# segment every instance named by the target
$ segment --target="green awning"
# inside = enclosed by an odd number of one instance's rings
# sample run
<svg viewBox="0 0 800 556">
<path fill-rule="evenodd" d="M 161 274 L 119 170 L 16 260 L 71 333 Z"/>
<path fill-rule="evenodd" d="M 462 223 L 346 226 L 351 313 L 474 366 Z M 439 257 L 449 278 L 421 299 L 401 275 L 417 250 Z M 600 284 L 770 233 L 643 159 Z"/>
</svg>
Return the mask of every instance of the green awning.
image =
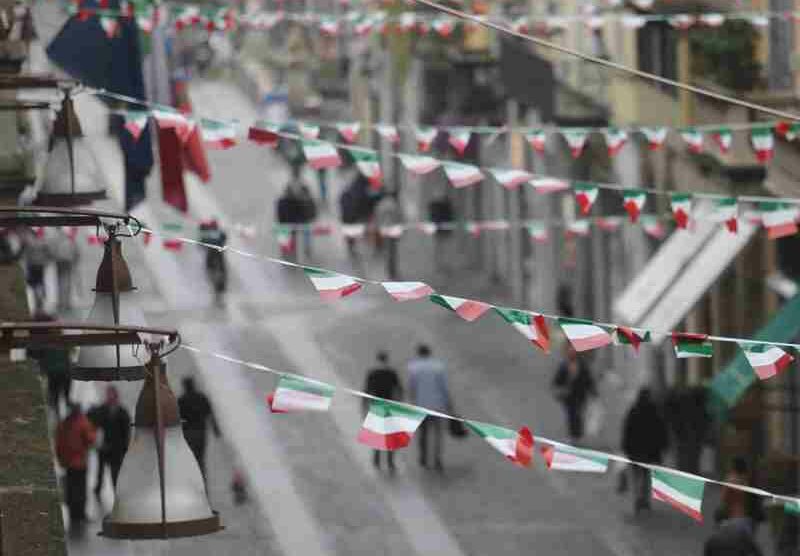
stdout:
<svg viewBox="0 0 800 556">
<path fill-rule="evenodd" d="M 728 411 L 735 406 L 747 390 L 757 379 L 755 374 L 742 353 L 738 351 L 735 357 L 723 371 L 715 375 L 709 387 L 709 394 L 707 408 L 710 414 L 715 420 L 722 422 L 726 419 Z M 800 334 L 800 293 L 786 303 L 782 307 L 770 322 L 757 331 L 753 339 L 760 340 L 769 340 L 777 342 L 790 342 Z"/>
</svg>

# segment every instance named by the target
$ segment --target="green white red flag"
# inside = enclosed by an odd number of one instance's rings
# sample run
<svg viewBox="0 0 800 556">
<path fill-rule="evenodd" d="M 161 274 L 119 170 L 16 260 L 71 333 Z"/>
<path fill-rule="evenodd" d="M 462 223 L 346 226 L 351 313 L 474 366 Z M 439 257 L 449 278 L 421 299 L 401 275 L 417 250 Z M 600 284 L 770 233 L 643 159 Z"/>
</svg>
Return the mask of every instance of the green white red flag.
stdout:
<svg viewBox="0 0 800 556">
<path fill-rule="evenodd" d="M 661 501 L 671 505 L 676 509 L 688 515 L 699 522 L 703 522 L 702 509 L 702 504 L 705 481 L 682 474 L 675 473 L 660 469 L 651 469 L 651 490 L 653 499 Z"/>
<path fill-rule="evenodd" d="M 494 307 L 495 311 L 507 322 L 530 341 L 534 345 L 548 354 L 550 347 L 550 341 L 549 332 L 544 317 L 539 314 L 513 309 Z"/>
<path fill-rule="evenodd" d="M 448 131 L 448 143 L 455 149 L 459 156 L 463 156 L 470 141 L 472 134 L 471 130 L 468 128 L 450 128 Z"/>
<path fill-rule="evenodd" d="M 783 137 L 788 141 L 793 141 L 800 133 L 800 123 L 795 122 L 791 122 L 781 121 L 776 124 L 775 129 L 777 134 Z"/>
<path fill-rule="evenodd" d="M 319 25 L 319 29 L 322 35 L 332 37 L 338 36 L 339 32 L 339 22 L 336 20 L 331 18 L 327 18 L 320 21 Z"/>
<path fill-rule="evenodd" d="M 107 38 L 112 39 L 116 35 L 118 27 L 118 22 L 116 18 L 112 17 L 100 16 L 99 19 L 100 24 L 104 31 Z"/>
<path fill-rule="evenodd" d="M 204 119 L 202 119 L 200 123 L 201 136 L 206 147 L 213 149 L 227 149 L 237 145 L 237 132 L 235 126 L 231 124 Z"/>
<path fill-rule="evenodd" d="M 373 127 L 379 135 L 385 140 L 389 142 L 390 144 L 395 145 L 399 143 L 400 139 L 397 129 L 394 125 L 384 124 L 377 124 Z"/>
<path fill-rule="evenodd" d="M 275 148 L 278 144 L 279 138 L 279 127 L 275 125 L 262 122 L 257 122 L 255 126 L 250 126 L 248 133 L 248 139 L 260 145 L 264 145 Z"/>
<path fill-rule="evenodd" d="M 738 200 L 733 197 L 719 199 L 714 201 L 712 212 L 710 217 L 713 221 L 720 222 L 724 222 L 729 232 L 736 234 L 738 230 Z"/>
<path fill-rule="evenodd" d="M 701 14 L 699 17 L 700 22 L 702 25 L 715 28 L 720 26 L 725 23 L 726 18 L 723 14 L 717 13 L 708 13 L 706 14 Z"/>
<path fill-rule="evenodd" d="M 368 412 L 358 436 L 358 441 L 376 450 L 392 451 L 408 446 L 414 433 L 425 418 L 427 414 L 423 411 L 385 400 L 371 400 Z"/>
<path fill-rule="evenodd" d="M 461 188 L 476 184 L 483 179 L 483 174 L 476 166 L 448 161 L 443 161 L 443 168 L 446 175 L 451 184 L 456 188 Z"/>
<path fill-rule="evenodd" d="M 605 473 L 608 468 L 608 458 L 600 453 L 592 450 L 581 449 L 563 445 L 550 445 L 540 448 L 548 469 L 554 470 L 595 473 Z"/>
<path fill-rule="evenodd" d="M 545 224 L 541 222 L 529 222 L 526 226 L 529 235 L 535 242 L 540 243 L 546 243 L 549 238 L 549 233 L 547 228 Z"/>
<path fill-rule="evenodd" d="M 587 320 L 559 317 L 558 322 L 564 334 L 570 342 L 574 349 L 579 352 L 595 349 L 605 346 L 612 343 L 613 339 L 608 330 L 604 327 Z"/>
<path fill-rule="evenodd" d="M 654 151 L 659 150 L 663 145 L 666 139 L 667 133 L 667 128 L 661 127 L 644 127 L 639 129 L 647 141 L 649 150 Z"/>
<path fill-rule="evenodd" d="M 533 177 L 533 175 L 525 171 L 514 169 L 507 169 L 493 168 L 488 170 L 497 182 L 507 189 L 515 189 L 523 183 L 530 181 Z"/>
<path fill-rule="evenodd" d="M 359 238 L 364 237 L 366 230 L 366 225 L 362 223 L 358 223 L 354 224 L 342 224 L 340 227 L 343 235 L 348 238 Z"/>
<path fill-rule="evenodd" d="M 787 236 L 796 234 L 798 231 L 796 220 L 798 215 L 798 210 L 796 206 L 785 203 L 777 202 L 763 202 L 758 205 L 763 224 L 767 231 L 769 239 L 776 239 Z"/>
<path fill-rule="evenodd" d="M 730 128 L 724 127 L 716 130 L 711 135 L 713 140 L 717 145 L 722 154 L 727 154 L 730 150 L 732 144 L 733 138 L 732 132 Z"/>
<path fill-rule="evenodd" d="M 318 139 L 320 132 L 320 126 L 301 121 L 297 123 L 297 128 L 299 133 L 304 139 L 309 140 L 314 140 Z"/>
<path fill-rule="evenodd" d="M 627 212 L 632 223 L 636 223 L 646 202 L 647 197 L 644 191 L 637 189 L 628 189 L 623 192 L 623 207 Z"/>
<path fill-rule="evenodd" d="M 430 301 L 454 312 L 463 319 L 469 322 L 476 320 L 492 307 L 484 302 L 449 296 L 434 294 L 429 296 Z"/>
<path fill-rule="evenodd" d="M 348 151 L 352 157 L 362 175 L 369 181 L 370 189 L 374 191 L 379 191 L 383 185 L 383 177 L 377 152 L 373 151 L 359 150 L 353 149 Z"/>
<path fill-rule="evenodd" d="M 362 284 L 354 278 L 346 275 L 309 268 L 303 268 L 305 273 L 319 293 L 321 298 L 326 301 L 338 299 L 349 295 L 361 289 Z"/>
<path fill-rule="evenodd" d="M 764 163 L 769 161 L 772 159 L 774 152 L 774 138 L 771 127 L 762 127 L 760 128 L 754 128 L 751 132 L 751 143 L 758 161 Z"/>
<path fill-rule="evenodd" d="M 440 17 L 435 19 L 432 23 L 432 27 L 436 33 L 440 36 L 444 38 L 448 38 L 452 33 L 454 29 L 454 23 L 451 18 Z"/>
<path fill-rule="evenodd" d="M 126 111 L 123 115 L 125 128 L 136 142 L 137 142 L 148 122 L 149 113 L 145 111 Z"/>
<path fill-rule="evenodd" d="M 178 111 L 164 107 L 165 108 L 152 109 L 151 114 L 155 119 L 160 129 L 173 129 L 181 143 L 185 143 L 188 139 L 194 129 L 195 124 Z"/>
<path fill-rule="evenodd" d="M 573 182 L 573 189 L 576 201 L 580 209 L 581 214 L 585 215 L 589 214 L 593 205 L 597 198 L 599 191 L 598 187 L 595 184 L 587 182 Z"/>
<path fill-rule="evenodd" d="M 794 361 L 794 357 L 784 351 L 778 346 L 762 344 L 756 344 L 744 342 L 740 342 L 739 345 L 748 362 L 756 374 L 761 380 L 765 380 L 778 374 L 789 366 Z"/>
<path fill-rule="evenodd" d="M 682 139 L 685 141 L 690 152 L 697 154 L 702 153 L 704 149 L 703 140 L 703 136 L 701 132 L 695 128 L 686 128 L 680 131 Z"/>
<path fill-rule="evenodd" d="M 678 14 L 668 18 L 668 23 L 673 27 L 680 30 L 686 30 L 692 27 L 696 23 L 696 19 L 694 15 L 686 14 Z"/>
<path fill-rule="evenodd" d="M 570 183 L 567 181 L 559 178 L 551 177 L 532 178 L 529 183 L 532 185 L 537 193 L 548 193 L 564 191 L 570 189 Z"/>
<path fill-rule="evenodd" d="M 709 358 L 713 356 L 713 347 L 706 334 L 694 334 L 673 332 L 672 337 L 672 341 L 676 356 L 679 358 L 696 358 L 694 357 Z"/>
<path fill-rule="evenodd" d="M 651 335 L 650 331 L 642 329 L 638 329 L 622 326 L 617 326 L 614 332 L 614 343 L 618 345 L 629 345 L 633 347 L 635 352 L 638 354 L 640 345 L 643 343 L 647 343 L 651 342 Z"/>
<path fill-rule="evenodd" d="M 611 232 L 618 230 L 621 225 L 623 221 L 623 217 L 617 216 L 608 216 L 604 217 L 596 217 L 594 220 L 595 225 L 600 229 L 604 231 Z"/>
<path fill-rule="evenodd" d="M 417 175 L 424 175 L 436 169 L 441 165 L 440 161 L 432 157 L 404 154 L 400 154 L 399 157 L 403 165 L 408 171 Z"/>
<path fill-rule="evenodd" d="M 419 232 L 420 231 L 427 236 L 433 236 L 437 231 L 437 224 L 432 222 L 420 222 L 418 225 Z"/>
<path fill-rule="evenodd" d="M 433 288 L 423 282 L 409 281 L 391 281 L 387 282 L 381 282 L 381 284 L 390 296 L 395 300 L 400 302 L 420 299 L 428 296 L 434 292 Z"/>
<path fill-rule="evenodd" d="M 330 407 L 335 390 L 333 386 L 314 380 L 296 376 L 282 375 L 274 393 L 270 393 L 267 397 L 269 407 L 272 412 L 279 413 L 310 411 L 327 411 Z"/>
<path fill-rule="evenodd" d="M 360 122 L 341 122 L 336 124 L 336 128 L 338 132 L 345 142 L 353 144 L 357 140 L 360 129 Z"/>
<path fill-rule="evenodd" d="M 611 157 L 616 156 L 626 143 L 627 139 L 627 134 L 624 130 L 617 128 L 603 128 L 603 134 L 605 138 L 608 154 Z"/>
<path fill-rule="evenodd" d="M 337 167 L 341 165 L 341 160 L 337 150 L 332 144 L 320 141 L 302 140 L 301 143 L 304 155 L 308 163 L 312 168 L 317 170 L 321 169 Z"/>
<path fill-rule="evenodd" d="M 528 427 L 523 427 L 518 431 L 485 423 L 474 421 L 464 421 L 470 429 L 482 438 L 511 462 L 521 467 L 529 467 L 533 460 L 534 437 Z"/>
<path fill-rule="evenodd" d="M 394 239 L 398 239 L 404 234 L 405 230 L 405 226 L 402 224 L 391 224 L 384 226 L 379 227 L 379 233 L 381 237 L 385 238 Z"/>
<path fill-rule="evenodd" d="M 525 138 L 535 152 L 542 155 L 545 151 L 546 141 L 547 136 L 545 131 L 541 130 L 535 130 L 525 134 Z"/>
<path fill-rule="evenodd" d="M 286 226 L 278 226 L 276 229 L 276 236 L 281 253 L 285 256 L 293 252 L 294 250 L 294 236 L 290 227 Z"/>
<path fill-rule="evenodd" d="M 561 130 L 563 136 L 567 143 L 573 158 L 578 158 L 583 152 L 588 137 L 588 133 L 585 129 L 569 128 L 565 128 Z"/>
<path fill-rule="evenodd" d="M 676 225 L 680 229 L 687 229 L 690 220 L 692 201 L 692 195 L 689 193 L 671 193 L 670 200 L 671 208 Z"/>
<path fill-rule="evenodd" d="M 430 149 L 433 142 L 436 138 L 438 134 L 438 130 L 436 128 L 428 127 L 419 127 L 415 129 L 415 135 L 418 152 L 428 152 Z"/>
<path fill-rule="evenodd" d="M 567 223 L 565 230 L 565 235 L 567 238 L 584 237 L 588 237 L 589 235 L 591 222 L 587 219 L 577 219 Z"/>
<path fill-rule="evenodd" d="M 654 215 L 643 215 L 641 218 L 641 225 L 646 234 L 656 239 L 664 239 L 666 232 L 664 225 L 658 217 Z"/>
</svg>

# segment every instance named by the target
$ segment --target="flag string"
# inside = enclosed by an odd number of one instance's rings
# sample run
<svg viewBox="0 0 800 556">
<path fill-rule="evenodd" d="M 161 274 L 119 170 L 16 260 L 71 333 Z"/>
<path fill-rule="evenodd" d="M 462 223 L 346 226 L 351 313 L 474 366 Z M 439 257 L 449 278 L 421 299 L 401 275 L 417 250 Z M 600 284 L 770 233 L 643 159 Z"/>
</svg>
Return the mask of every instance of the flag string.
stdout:
<svg viewBox="0 0 800 556">
<path fill-rule="evenodd" d="M 227 246 L 222 247 L 198 240 L 168 233 L 158 232 L 145 227 L 141 229 L 144 234 L 149 234 L 221 252 L 231 252 L 245 257 L 264 261 L 302 270 L 347 277 L 359 283 L 379 286 L 392 281 L 378 280 L 346 274 L 335 270 L 297 263 L 283 259 Z M 665 337 L 686 336 L 701 337 L 706 340 L 719 342 L 740 344 L 752 344 L 766 346 L 778 346 L 791 348 L 800 352 L 800 344 L 714 335 L 692 332 L 661 331 L 656 329 L 647 329 L 653 334 Z M 491 308 L 505 310 L 518 311 L 527 314 L 539 315 L 547 319 L 554 321 L 571 318 L 560 315 L 544 313 L 527 309 L 496 305 L 479 300 L 475 300 Z M 625 326 L 613 323 L 590 321 L 595 325 L 608 328 L 618 329 Z"/>
<path fill-rule="evenodd" d="M 625 185 L 607 182 L 578 180 L 556 177 L 544 173 L 528 172 L 532 178 L 560 180 L 571 185 L 578 183 L 588 183 L 600 189 L 618 191 L 622 192 L 636 190 L 652 195 L 669 196 L 675 193 L 690 193 L 695 197 L 701 199 L 720 200 L 734 198 L 743 203 L 783 203 L 800 204 L 800 197 L 777 197 L 748 195 L 728 196 L 717 193 L 690 191 L 670 191 L 647 185 Z M 279 137 L 298 142 L 322 143 L 338 149 L 369 154 L 378 154 L 375 149 L 323 139 L 310 139 L 298 134 L 280 129 L 280 126 L 260 119 L 252 129 L 264 131 Z M 102 89 L 92 89 L 87 87 L 87 91 L 95 95 L 114 99 L 127 103 L 167 113 L 171 115 L 184 118 L 188 122 L 197 119 L 180 114 L 173 108 Z M 507 170 L 503 168 L 494 168 L 468 164 L 454 160 L 444 160 L 417 153 L 406 153 L 393 151 L 388 153 L 391 157 L 398 159 L 420 157 L 432 160 L 441 165 L 447 163 L 474 168 L 491 176 L 492 170 Z M 239 121 L 202 117 L 201 119 L 222 125 L 235 126 Z"/>
<path fill-rule="evenodd" d="M 581 448 L 539 435 L 534 435 L 535 441 L 555 447 L 572 449 L 587 453 L 594 453 L 616 462 L 629 465 L 634 465 L 651 470 L 661 470 L 695 480 L 778 500 L 800 503 L 800 499 L 789 496 L 777 494 L 759 488 L 707 478 L 703 476 L 660 465 L 635 460 L 622 455 L 589 448 Z M 248 361 L 217 352 L 201 349 L 183 342 L 179 348 L 204 356 L 210 357 L 253 370 L 274 375 L 280 377 L 288 376 L 307 381 L 307 376 L 294 372 L 278 370 L 259 363 Z M 466 423 L 472 421 L 466 418 L 437 411 L 405 402 L 386 399 L 355 389 L 334 384 L 335 389 L 360 398 L 399 405 L 430 416 Z"/>
</svg>

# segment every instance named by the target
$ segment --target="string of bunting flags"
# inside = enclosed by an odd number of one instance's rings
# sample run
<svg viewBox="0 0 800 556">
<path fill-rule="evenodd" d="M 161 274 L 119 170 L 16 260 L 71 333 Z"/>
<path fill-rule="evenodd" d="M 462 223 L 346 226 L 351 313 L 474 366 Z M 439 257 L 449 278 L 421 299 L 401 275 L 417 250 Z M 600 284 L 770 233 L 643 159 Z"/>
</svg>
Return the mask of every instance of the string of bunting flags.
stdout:
<svg viewBox="0 0 800 556">
<path fill-rule="evenodd" d="M 709 218 L 725 224 L 729 231 L 736 234 L 741 203 L 755 204 L 755 210 L 744 210 L 745 217 L 753 223 L 762 223 L 771 240 L 797 233 L 800 216 L 800 199 L 759 196 L 725 196 L 713 193 L 695 192 L 670 192 L 655 188 L 642 186 L 630 188 L 618 184 L 571 180 L 527 172 L 519 169 L 488 168 L 452 160 L 442 160 L 424 154 L 392 152 L 391 156 L 398 158 L 407 171 L 420 177 L 440 168 L 453 187 L 464 188 L 484 181 L 487 174 L 506 189 L 515 189 L 524 184 L 531 185 L 538 194 L 572 190 L 583 216 L 588 215 L 601 190 L 613 190 L 621 194 L 623 207 L 633 224 L 638 222 L 649 195 L 669 195 L 676 227 L 691 230 L 690 222 L 695 217 L 691 208 L 695 199 L 710 199 L 714 207 Z M 347 152 L 356 166 L 370 182 L 372 188 L 377 191 L 383 187 L 383 175 L 378 151 L 346 143 L 320 140 L 320 126 L 301 121 L 288 124 L 290 131 L 285 131 L 285 126 L 259 121 L 249 128 L 247 138 L 256 144 L 274 147 L 283 139 L 298 143 L 309 166 L 317 170 L 338 167 L 344 163 L 338 151 Z M 157 105 L 103 90 L 90 90 L 96 94 L 150 109 L 116 111 L 124 116 L 126 129 L 135 137 L 140 137 L 151 115 L 159 127 L 175 128 L 179 138 L 186 140 L 198 124 L 204 141 L 211 148 L 227 149 L 239 143 L 238 122 L 204 119 L 195 120 L 170 107 Z M 450 129 L 450 144 L 458 146 L 463 154 L 472 131 L 467 129 L 463 135 Z M 378 131 L 384 139 L 392 143 L 400 142 L 396 126 L 382 124 Z M 661 236 L 657 220 L 646 217 L 643 221 L 655 237 Z M 572 225 L 577 233 L 589 227 L 590 221 L 580 221 Z M 356 132 L 351 128 L 342 137 L 351 136 Z"/>
<path fill-rule="evenodd" d="M 638 461 L 622 456 L 597 450 L 578 447 L 533 434 L 527 426 L 515 429 L 447 414 L 407 403 L 389 400 L 347 387 L 339 387 L 295 373 L 277 370 L 264 365 L 205 350 L 183 343 L 180 347 L 188 351 L 277 376 L 278 380 L 274 390 L 265 395 L 265 402 L 273 414 L 292 414 L 308 412 L 328 412 L 337 390 L 368 401 L 368 411 L 356 437 L 358 442 L 377 450 L 396 451 L 408 446 L 418 428 L 426 418 L 431 417 L 459 421 L 511 463 L 522 468 L 529 468 L 533 464 L 537 447 L 545 466 L 552 471 L 578 472 L 602 474 L 607 472 L 611 462 L 642 467 L 651 471 L 651 498 L 668 504 L 699 522 L 703 521 L 702 507 L 706 483 L 770 498 L 774 504 L 783 506 L 786 512 L 796 512 L 800 507 L 800 499 L 776 494 L 757 488 L 716 480 L 666 467 Z"/>
<path fill-rule="evenodd" d="M 456 297 L 437 292 L 422 281 L 380 281 L 354 276 L 229 247 L 221 247 L 193 239 L 155 232 L 144 227 L 143 233 L 158 235 L 175 241 L 235 254 L 302 270 L 323 300 L 330 301 L 347 297 L 361 290 L 364 285 L 379 286 L 396 301 L 401 302 L 424 299 L 449 310 L 467 322 L 473 322 L 491 310 L 520 333 L 532 344 L 545 353 L 549 353 L 551 342 L 548 321 L 557 324 L 564 336 L 577 352 L 589 351 L 610 345 L 631 346 L 637 355 L 641 345 L 653 341 L 653 337 L 670 337 L 677 358 L 710 358 L 713 354 L 713 342 L 736 343 L 745 356 L 755 375 L 763 381 L 785 370 L 796 359 L 783 348 L 800 351 L 800 344 L 672 331 L 648 330 L 610 323 L 605 323 L 494 305 L 483 301 Z"/>
<path fill-rule="evenodd" d="M 420 36 L 434 34 L 441 38 L 450 38 L 460 26 L 468 32 L 474 28 L 473 24 L 461 22 L 455 17 L 409 10 L 398 14 L 379 9 L 347 9 L 341 14 L 334 13 L 275 11 L 254 11 L 242 12 L 230 7 L 219 7 L 194 4 L 171 4 L 149 5 L 144 10 L 137 10 L 133 2 L 123 2 L 120 9 L 111 9 L 101 0 L 96 7 L 80 2 L 69 6 L 70 12 L 85 21 L 94 16 L 110 38 L 115 37 L 118 18 L 134 18 L 141 31 L 148 33 L 158 26 L 167 26 L 179 32 L 191 29 L 203 29 L 209 32 L 229 32 L 239 29 L 258 31 L 267 31 L 282 23 L 292 23 L 315 27 L 323 36 L 337 36 L 348 31 L 360 37 L 375 33 L 414 33 Z M 720 27 L 728 21 L 744 21 L 758 28 L 765 28 L 775 21 L 794 22 L 800 20 L 800 11 L 737 11 L 696 14 L 692 13 L 654 14 L 601 12 L 588 10 L 582 13 L 565 15 L 525 15 L 506 17 L 492 16 L 489 20 L 503 24 L 520 33 L 555 34 L 578 24 L 591 32 L 610 24 L 616 24 L 631 29 L 639 29 L 652 22 L 665 23 L 682 30 L 693 28 L 711 29 Z"/>
</svg>

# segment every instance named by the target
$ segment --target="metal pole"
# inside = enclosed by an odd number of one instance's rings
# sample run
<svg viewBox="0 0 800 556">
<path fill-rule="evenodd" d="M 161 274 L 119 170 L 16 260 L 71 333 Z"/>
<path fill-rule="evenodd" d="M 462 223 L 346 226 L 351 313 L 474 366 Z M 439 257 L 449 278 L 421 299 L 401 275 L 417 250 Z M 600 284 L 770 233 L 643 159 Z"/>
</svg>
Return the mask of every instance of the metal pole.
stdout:
<svg viewBox="0 0 800 556">
<path fill-rule="evenodd" d="M 520 227 L 520 212 L 523 195 L 522 187 L 516 190 L 505 192 L 506 197 L 510 200 L 508 214 L 511 227 L 508 238 L 508 278 L 514 302 L 520 305 L 524 304 L 523 295 L 523 278 L 522 261 L 523 253 L 521 240 L 523 231 Z M 524 169 L 525 161 L 525 154 L 523 140 L 519 132 L 514 131 L 509 134 L 509 158 L 513 168 Z M 508 99 L 507 104 L 507 120 L 513 129 L 520 127 L 520 110 L 518 102 L 514 99 Z"/>
</svg>

